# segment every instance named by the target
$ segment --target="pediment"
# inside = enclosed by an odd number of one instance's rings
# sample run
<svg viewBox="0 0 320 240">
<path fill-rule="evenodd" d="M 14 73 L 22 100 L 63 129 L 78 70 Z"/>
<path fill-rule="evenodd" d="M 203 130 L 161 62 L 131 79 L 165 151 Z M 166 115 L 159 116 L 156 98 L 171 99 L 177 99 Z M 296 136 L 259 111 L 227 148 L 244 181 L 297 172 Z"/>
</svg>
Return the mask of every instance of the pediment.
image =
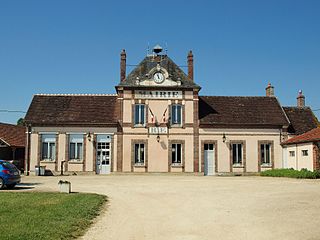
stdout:
<svg viewBox="0 0 320 240">
<path fill-rule="evenodd" d="M 137 78 L 135 84 L 135 85 L 142 86 L 179 86 L 181 85 L 181 81 L 180 80 L 176 81 L 172 80 L 170 75 L 166 68 L 160 66 L 160 64 L 157 64 L 156 67 L 152 68 L 146 75 L 144 79 Z M 163 80 L 159 82 L 155 81 L 154 77 L 156 73 L 159 73 L 163 76 Z"/>
</svg>

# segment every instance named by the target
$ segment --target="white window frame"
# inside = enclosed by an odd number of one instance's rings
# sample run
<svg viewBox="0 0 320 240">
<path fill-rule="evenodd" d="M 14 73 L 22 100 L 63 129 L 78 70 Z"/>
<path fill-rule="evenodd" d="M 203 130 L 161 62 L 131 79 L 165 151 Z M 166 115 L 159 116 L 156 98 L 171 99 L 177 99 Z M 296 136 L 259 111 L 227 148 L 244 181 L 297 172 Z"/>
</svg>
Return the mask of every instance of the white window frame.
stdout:
<svg viewBox="0 0 320 240">
<path fill-rule="evenodd" d="M 308 150 L 307 149 L 303 149 L 302 151 L 301 149 L 302 156 L 303 156 L 306 157 L 304 156 L 309 156 Z"/>
<path fill-rule="evenodd" d="M 244 147 L 242 143 L 232 143 L 232 165 L 235 166 L 243 166 L 243 147 Z M 241 162 L 239 162 L 238 151 L 239 145 L 241 145 Z M 235 144 L 236 146 L 236 162 L 234 162 L 234 157 L 235 157 L 233 153 L 233 149 Z"/>
<path fill-rule="evenodd" d="M 84 144 L 83 143 L 83 134 L 70 134 L 69 137 L 69 161 L 83 161 Z M 71 154 L 71 144 L 74 144 L 74 154 Z M 78 151 L 78 146 L 82 146 L 81 147 L 82 150 L 80 154 Z M 71 158 L 72 155 L 74 155 L 74 158 Z"/>
<path fill-rule="evenodd" d="M 272 152 L 271 147 L 272 149 L 272 144 L 270 143 L 261 143 L 260 145 L 260 149 L 261 153 L 260 151 L 261 166 L 270 166 L 272 165 L 272 161 L 271 157 L 272 158 L 271 154 Z M 268 153 L 269 158 L 269 162 L 263 162 L 263 159 L 264 161 L 267 155 L 266 152 L 267 154 L 267 150 L 265 149 L 267 149 L 266 145 L 269 145 L 269 155 Z M 262 145 L 264 149 L 264 160 L 263 158 L 261 148 Z"/>
<path fill-rule="evenodd" d="M 289 151 L 289 157 L 295 157 L 295 151 Z"/>
<path fill-rule="evenodd" d="M 171 123 L 172 125 L 176 125 L 181 126 L 183 121 L 182 116 L 183 118 L 182 114 L 182 110 L 183 106 L 180 104 L 172 104 L 171 107 Z M 173 117 L 175 114 L 175 118 L 177 121 L 179 113 L 180 115 L 180 122 L 176 121 L 174 123 L 174 117 Z M 178 107 L 180 107 L 180 111 L 178 111 Z"/>
<path fill-rule="evenodd" d="M 144 166 L 145 164 L 145 160 L 146 154 L 145 149 L 146 151 L 145 146 L 145 144 L 143 143 L 135 143 L 134 146 L 134 164 L 140 166 Z M 143 160 L 142 158 L 143 156 Z M 139 147 L 136 147 L 137 146 Z M 142 150 L 144 151 L 141 151 Z"/>
<path fill-rule="evenodd" d="M 134 125 L 137 126 L 145 126 L 146 120 L 146 108 L 145 104 L 144 104 L 138 103 L 140 104 L 135 104 L 134 107 Z M 136 109 L 138 106 L 138 117 L 136 113 L 137 112 Z M 141 113 L 141 111 L 142 113 L 142 107 L 144 111 L 143 113 L 143 117 Z"/>
<path fill-rule="evenodd" d="M 172 155 L 171 164 L 174 166 L 178 166 L 182 165 L 182 156 L 183 158 L 182 152 L 183 150 L 182 143 L 172 143 L 171 146 L 171 157 Z M 177 149 L 179 144 L 180 148 L 180 162 L 178 162 L 178 153 Z M 173 158 L 173 154 L 174 152 L 174 156 Z"/>
<path fill-rule="evenodd" d="M 56 159 L 56 134 L 42 134 L 41 137 L 41 161 L 55 161 Z M 46 145 L 47 151 L 47 158 L 44 158 L 43 153 L 44 155 L 44 142 L 47 146 Z M 53 146 L 53 147 L 50 146 L 54 145 Z M 45 140 L 48 139 L 50 140 Z M 55 140 L 52 140 L 53 139 Z"/>
</svg>

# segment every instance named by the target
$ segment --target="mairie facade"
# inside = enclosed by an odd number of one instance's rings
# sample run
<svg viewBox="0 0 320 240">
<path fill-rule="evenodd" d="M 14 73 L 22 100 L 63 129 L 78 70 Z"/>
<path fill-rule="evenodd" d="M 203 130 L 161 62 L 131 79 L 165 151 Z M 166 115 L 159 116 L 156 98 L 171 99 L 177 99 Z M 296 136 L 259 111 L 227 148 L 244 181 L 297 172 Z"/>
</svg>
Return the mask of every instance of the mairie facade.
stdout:
<svg viewBox="0 0 320 240">
<path fill-rule="evenodd" d="M 316 128 L 318 123 L 310 108 L 304 106 L 304 95 L 298 94 L 298 107 L 282 107 L 274 94 L 274 88 L 269 84 L 266 89 L 266 96 L 246 97 L 220 96 L 200 96 L 201 87 L 193 80 L 193 55 L 191 50 L 187 56 L 188 74 L 184 73 L 167 55 L 162 53 L 160 46 L 156 46 L 151 54 L 147 56 L 127 76 L 126 71 L 126 51 L 121 51 L 120 70 L 120 81 L 116 88 L 116 94 L 39 94 L 34 96 L 26 116 L 28 128 L 27 167 L 27 172 L 34 174 L 35 166 L 45 166 L 50 173 L 57 174 L 63 171 L 69 173 L 84 173 L 107 174 L 114 172 L 178 172 L 199 173 L 207 175 L 224 174 L 244 174 L 255 173 L 268 169 L 283 167 L 283 150 L 281 143 L 291 137 Z"/>
</svg>

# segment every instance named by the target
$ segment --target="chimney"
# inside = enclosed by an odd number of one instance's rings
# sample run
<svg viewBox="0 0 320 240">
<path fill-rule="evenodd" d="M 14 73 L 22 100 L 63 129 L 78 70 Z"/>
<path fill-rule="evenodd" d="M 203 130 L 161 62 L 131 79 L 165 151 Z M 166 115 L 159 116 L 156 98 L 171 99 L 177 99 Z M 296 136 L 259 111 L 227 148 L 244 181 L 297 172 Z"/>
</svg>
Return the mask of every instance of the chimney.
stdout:
<svg viewBox="0 0 320 240">
<path fill-rule="evenodd" d="M 266 96 L 269 97 L 273 97 L 274 95 L 274 87 L 270 84 L 272 83 L 268 83 L 268 86 L 266 88 Z"/>
<path fill-rule="evenodd" d="M 297 98 L 297 107 L 301 108 L 305 107 L 305 97 L 302 92 L 302 90 L 299 90 L 299 92 Z"/>
<path fill-rule="evenodd" d="M 126 54 L 125 49 L 123 49 L 120 55 L 121 56 L 120 65 L 120 81 L 123 82 L 125 80 L 126 76 Z"/>
<path fill-rule="evenodd" d="M 188 76 L 189 80 L 193 81 L 193 54 L 191 50 L 190 50 L 187 57 L 188 65 Z"/>
</svg>

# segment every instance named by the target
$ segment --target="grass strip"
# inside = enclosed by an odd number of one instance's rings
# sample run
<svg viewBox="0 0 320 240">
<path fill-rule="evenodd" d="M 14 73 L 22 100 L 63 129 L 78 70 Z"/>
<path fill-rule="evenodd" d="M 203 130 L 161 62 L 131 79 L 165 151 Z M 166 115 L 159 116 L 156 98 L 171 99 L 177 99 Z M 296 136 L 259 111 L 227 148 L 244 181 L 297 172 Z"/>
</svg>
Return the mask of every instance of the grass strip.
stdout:
<svg viewBox="0 0 320 240">
<path fill-rule="evenodd" d="M 71 239 L 83 235 L 90 225 L 92 221 L 99 213 L 107 199 L 105 196 L 94 194 L 72 193 L 73 194 L 53 193 L 31 192 L 16 193 L 18 192 L 0 192 L 0 239 L 21 239 L 25 240 L 32 239 L 40 239 L 44 240 L 48 239 Z"/>
</svg>

